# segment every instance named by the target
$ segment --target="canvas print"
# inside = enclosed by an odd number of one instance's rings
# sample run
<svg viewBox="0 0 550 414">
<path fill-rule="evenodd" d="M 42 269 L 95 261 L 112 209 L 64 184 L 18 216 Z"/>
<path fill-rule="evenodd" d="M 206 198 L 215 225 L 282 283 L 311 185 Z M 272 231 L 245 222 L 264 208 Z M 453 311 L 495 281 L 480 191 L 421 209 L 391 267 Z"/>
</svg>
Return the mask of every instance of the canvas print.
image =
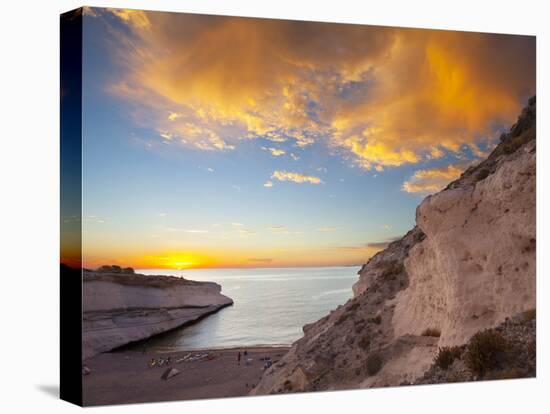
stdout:
<svg viewBox="0 0 550 414">
<path fill-rule="evenodd" d="M 260 395 L 535 377 L 536 373 L 536 133 L 535 36 L 483 33 L 85 7 L 61 16 L 61 253 L 62 397 L 82 405 L 97 405 Z"/>
</svg>

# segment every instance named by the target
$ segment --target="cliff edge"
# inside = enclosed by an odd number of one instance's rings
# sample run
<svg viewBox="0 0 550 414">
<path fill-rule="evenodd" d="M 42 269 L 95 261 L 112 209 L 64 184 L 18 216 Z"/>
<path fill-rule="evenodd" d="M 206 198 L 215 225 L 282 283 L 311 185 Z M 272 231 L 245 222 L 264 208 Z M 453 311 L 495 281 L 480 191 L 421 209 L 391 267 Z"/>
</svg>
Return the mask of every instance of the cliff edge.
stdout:
<svg viewBox="0 0 550 414">
<path fill-rule="evenodd" d="M 402 238 L 374 256 L 360 270 L 359 279 L 353 287 L 355 297 L 320 320 L 304 327 L 304 336 L 295 343 L 284 358 L 265 372 L 252 394 L 258 394 L 360 388 L 418 383 L 451 382 L 451 375 L 441 375 L 442 358 L 448 356 L 461 380 L 499 378 L 503 370 L 513 377 L 534 375 L 535 337 L 536 180 L 536 100 L 533 96 L 509 132 L 501 136 L 501 141 L 485 160 L 465 171 L 462 176 L 438 193 L 424 199 L 416 210 L 416 226 Z M 476 370 L 476 358 L 483 361 L 487 354 L 495 360 Z M 498 347 L 498 351 L 485 353 L 483 346 Z"/>
<path fill-rule="evenodd" d="M 102 352 L 106 352 L 129 343 L 145 339 L 195 321 L 224 307 L 233 304 L 233 300 L 221 293 L 221 286 L 212 282 L 198 282 L 176 277 L 162 276 L 148 276 L 139 274 L 113 273 L 106 271 L 93 271 L 85 270 L 83 277 L 83 358 L 87 358 Z"/>
</svg>

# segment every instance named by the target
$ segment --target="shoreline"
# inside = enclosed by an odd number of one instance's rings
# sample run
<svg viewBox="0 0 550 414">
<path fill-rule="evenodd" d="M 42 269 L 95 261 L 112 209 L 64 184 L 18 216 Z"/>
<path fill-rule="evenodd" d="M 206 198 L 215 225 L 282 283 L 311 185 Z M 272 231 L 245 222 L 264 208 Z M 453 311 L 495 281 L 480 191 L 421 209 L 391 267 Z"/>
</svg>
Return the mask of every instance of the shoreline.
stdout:
<svg viewBox="0 0 550 414">
<path fill-rule="evenodd" d="M 139 349 L 121 350 L 99 354 L 83 360 L 83 364 L 90 372 L 83 376 L 84 405 L 89 406 L 182 400 L 246 396 L 257 385 L 264 371 L 265 364 L 276 364 L 289 350 L 291 346 L 269 345 L 245 347 L 241 346 L 226 348 L 208 348 L 188 350 L 161 351 L 151 350 L 140 351 Z M 161 378 L 165 373 L 174 368 L 180 372 L 167 380 Z M 240 352 L 241 360 L 237 361 Z M 150 366 L 154 359 L 154 365 Z"/>
<path fill-rule="evenodd" d="M 165 347 L 167 348 L 157 347 L 152 347 L 147 349 L 146 353 L 156 354 L 177 353 L 202 352 L 232 351 L 257 350 L 273 350 L 280 349 L 287 350 L 291 348 L 292 344 L 255 344 L 253 345 L 239 345 L 223 347 L 210 347 L 192 348 L 186 349 Z M 140 352 L 136 344 L 136 349 L 126 349 L 129 351 Z M 117 350 L 113 350 L 112 353 L 121 352 Z"/>
</svg>

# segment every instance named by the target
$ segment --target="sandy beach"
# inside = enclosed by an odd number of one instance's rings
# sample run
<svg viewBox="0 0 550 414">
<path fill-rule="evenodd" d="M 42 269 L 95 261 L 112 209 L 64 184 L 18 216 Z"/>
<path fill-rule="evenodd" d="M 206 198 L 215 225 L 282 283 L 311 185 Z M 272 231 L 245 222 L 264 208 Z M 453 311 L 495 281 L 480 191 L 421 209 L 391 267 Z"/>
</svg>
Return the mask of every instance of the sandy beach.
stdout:
<svg viewBox="0 0 550 414">
<path fill-rule="evenodd" d="M 142 352 L 135 350 L 127 350 L 100 354 L 85 360 L 84 365 L 90 369 L 89 373 L 83 376 L 84 405 L 100 405 L 211 398 L 245 396 L 258 383 L 268 358 L 275 364 L 288 351 L 289 347 L 252 347 L 241 348 L 168 352 Z M 180 373 L 166 380 L 161 378 L 165 372 L 172 368 L 177 369 Z M 237 356 L 240 351 L 241 360 L 239 365 Z M 153 368 L 149 365 L 155 360 Z"/>
</svg>

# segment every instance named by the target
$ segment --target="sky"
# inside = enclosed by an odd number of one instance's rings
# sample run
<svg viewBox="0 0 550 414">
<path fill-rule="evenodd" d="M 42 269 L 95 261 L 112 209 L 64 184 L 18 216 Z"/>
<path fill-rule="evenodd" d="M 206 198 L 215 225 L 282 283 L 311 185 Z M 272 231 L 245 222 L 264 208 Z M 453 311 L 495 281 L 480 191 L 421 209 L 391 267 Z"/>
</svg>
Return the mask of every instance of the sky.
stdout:
<svg viewBox="0 0 550 414">
<path fill-rule="evenodd" d="M 470 165 L 486 157 L 535 91 L 535 37 L 414 29 L 109 9 L 88 8 L 84 9 L 82 114 L 83 148 L 82 246 L 85 267 L 112 264 L 141 268 L 270 267 L 357 265 L 414 226 L 415 208 L 426 195 L 438 191 Z"/>
</svg>

